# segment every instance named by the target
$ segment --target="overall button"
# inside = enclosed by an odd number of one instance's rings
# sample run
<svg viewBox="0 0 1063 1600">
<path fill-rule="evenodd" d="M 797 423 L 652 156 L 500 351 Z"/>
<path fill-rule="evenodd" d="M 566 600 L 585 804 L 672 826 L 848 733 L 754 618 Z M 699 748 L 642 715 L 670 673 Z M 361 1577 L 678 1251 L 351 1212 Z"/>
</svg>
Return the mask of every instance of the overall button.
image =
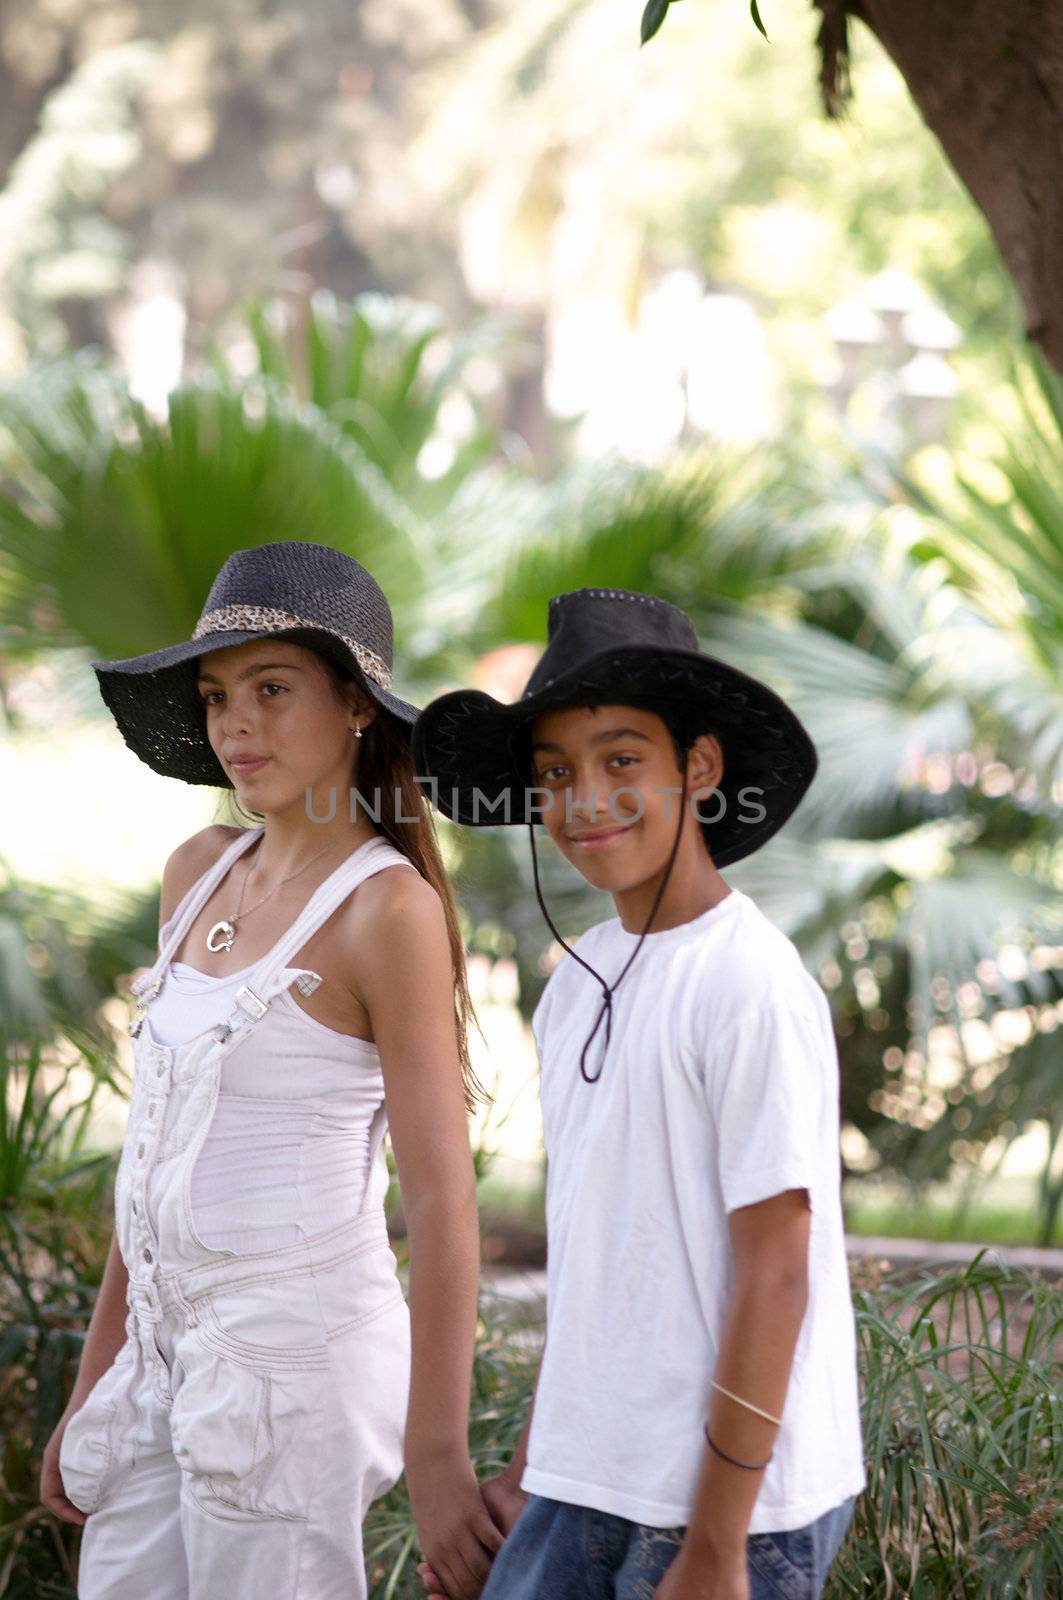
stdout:
<svg viewBox="0 0 1063 1600">
<path fill-rule="evenodd" d="M 143 1259 L 150 1264 L 154 1259 L 151 1249 L 145 1248 L 142 1253 L 143 1255 Z"/>
</svg>

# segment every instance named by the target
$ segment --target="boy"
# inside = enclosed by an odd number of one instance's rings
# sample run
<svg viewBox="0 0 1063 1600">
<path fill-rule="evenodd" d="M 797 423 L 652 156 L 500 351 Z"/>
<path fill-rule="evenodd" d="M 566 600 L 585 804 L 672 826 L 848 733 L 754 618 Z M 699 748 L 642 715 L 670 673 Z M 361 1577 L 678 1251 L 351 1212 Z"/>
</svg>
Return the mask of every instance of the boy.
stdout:
<svg viewBox="0 0 1063 1600">
<path fill-rule="evenodd" d="M 815 1600 L 864 1486 L 852 1313 L 840 1207 L 837 1058 L 827 1000 L 788 939 L 718 869 L 761 846 L 794 810 L 816 772 L 815 749 L 797 718 L 765 685 L 702 653 L 686 613 L 652 596 L 587 588 L 551 600 L 548 645 L 519 701 L 508 707 L 475 690 L 443 695 L 422 712 L 413 732 L 417 773 L 437 781 L 439 809 L 469 825 L 527 821 L 539 894 L 533 823 L 537 817 L 585 880 L 612 895 L 617 915 L 585 932 L 551 976 L 534 1015 L 547 1154 L 548 1330 L 533 1404 L 513 1461 L 481 1491 L 506 1540 L 494 1561 L 482 1600 Z M 430 1595 L 444 1592 L 430 1568 L 421 1566 Z"/>
</svg>

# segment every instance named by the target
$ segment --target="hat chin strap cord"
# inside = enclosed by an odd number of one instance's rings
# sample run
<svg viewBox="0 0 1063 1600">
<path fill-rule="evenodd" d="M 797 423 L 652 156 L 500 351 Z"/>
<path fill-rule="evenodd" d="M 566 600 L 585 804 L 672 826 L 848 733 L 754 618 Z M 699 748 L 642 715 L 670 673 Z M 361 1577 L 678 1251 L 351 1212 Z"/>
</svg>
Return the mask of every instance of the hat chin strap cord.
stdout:
<svg viewBox="0 0 1063 1600">
<path fill-rule="evenodd" d="M 603 998 L 596 1021 L 582 1048 L 580 1060 L 580 1073 L 586 1083 L 596 1083 L 602 1074 L 611 1039 L 612 1007 L 613 996 L 634 961 L 651 926 L 671 873 L 682 833 L 687 793 L 688 765 L 688 754 L 683 755 L 683 778 L 678 824 L 670 856 L 645 926 L 634 950 L 615 982 L 611 985 L 565 942 L 552 921 L 543 899 L 540 883 L 533 822 L 528 821 L 535 888 L 541 910 L 556 939 L 568 953 L 601 984 Z M 605 1043 L 598 1071 L 593 1077 L 588 1075 L 585 1065 L 587 1054 L 604 1018 L 606 1022 Z"/>
</svg>

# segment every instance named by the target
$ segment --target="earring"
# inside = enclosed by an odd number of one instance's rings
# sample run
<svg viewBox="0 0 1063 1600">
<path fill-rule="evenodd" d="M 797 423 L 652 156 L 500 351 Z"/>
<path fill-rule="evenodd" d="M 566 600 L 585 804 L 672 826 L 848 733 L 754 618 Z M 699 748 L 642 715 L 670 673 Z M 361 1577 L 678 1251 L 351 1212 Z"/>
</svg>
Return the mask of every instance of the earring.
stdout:
<svg viewBox="0 0 1063 1600">
<path fill-rule="evenodd" d="M 355 730 L 355 737 L 360 739 L 363 735 L 362 734 L 362 730 L 360 725 L 356 725 Z"/>
</svg>

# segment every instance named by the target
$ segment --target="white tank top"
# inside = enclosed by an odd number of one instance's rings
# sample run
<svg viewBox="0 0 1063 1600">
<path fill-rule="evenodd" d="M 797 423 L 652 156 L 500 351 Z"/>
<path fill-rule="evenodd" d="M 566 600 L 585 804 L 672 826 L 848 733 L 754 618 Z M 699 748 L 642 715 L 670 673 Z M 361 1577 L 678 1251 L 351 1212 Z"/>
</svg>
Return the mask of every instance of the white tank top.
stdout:
<svg viewBox="0 0 1063 1600">
<path fill-rule="evenodd" d="M 192 1174 L 191 1201 L 196 1232 L 208 1247 L 243 1253 L 280 1248 L 336 1226 L 359 1211 L 369 1179 L 369 1126 L 383 1098 L 383 1081 L 376 1044 L 333 1030 L 308 1015 L 284 988 L 245 1042 L 224 1055 L 216 1111 Z M 218 978 L 185 963 L 171 961 L 161 989 L 150 1006 L 150 1029 L 159 1043 L 174 1046 L 229 1018 L 237 989 L 260 962 Z M 302 946 L 338 905 L 337 892 L 350 877 L 352 889 L 372 872 L 398 864 L 417 870 L 400 851 L 378 836 L 357 849 L 321 884 L 283 938 L 303 924 Z M 160 933 L 160 950 L 215 863 L 190 889 Z M 288 964 L 297 964 L 298 948 Z"/>
</svg>

